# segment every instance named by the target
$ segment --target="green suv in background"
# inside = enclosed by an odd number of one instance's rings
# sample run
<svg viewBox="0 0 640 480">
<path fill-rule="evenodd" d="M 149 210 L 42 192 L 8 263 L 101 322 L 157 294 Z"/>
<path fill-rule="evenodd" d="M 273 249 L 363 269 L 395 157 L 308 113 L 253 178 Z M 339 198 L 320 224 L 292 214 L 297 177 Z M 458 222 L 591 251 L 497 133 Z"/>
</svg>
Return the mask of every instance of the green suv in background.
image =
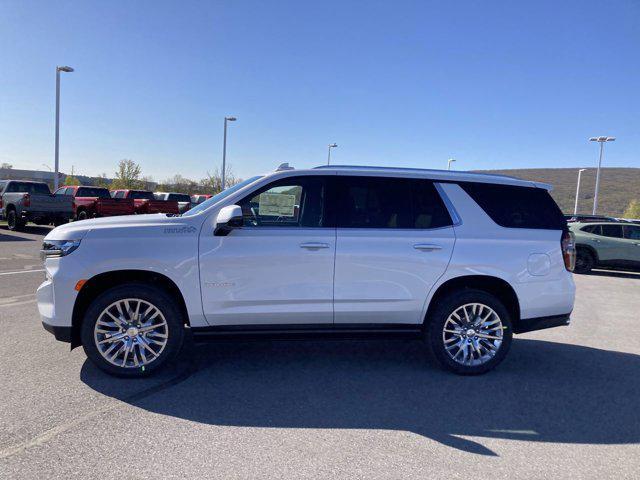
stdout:
<svg viewBox="0 0 640 480">
<path fill-rule="evenodd" d="M 574 234 L 577 251 L 576 263 L 574 273 L 587 273 L 593 268 L 598 267 L 628 269 L 640 269 L 640 225 L 631 223 L 615 222 L 591 222 L 587 223 L 576 222 L 568 224 L 570 229 Z"/>
</svg>

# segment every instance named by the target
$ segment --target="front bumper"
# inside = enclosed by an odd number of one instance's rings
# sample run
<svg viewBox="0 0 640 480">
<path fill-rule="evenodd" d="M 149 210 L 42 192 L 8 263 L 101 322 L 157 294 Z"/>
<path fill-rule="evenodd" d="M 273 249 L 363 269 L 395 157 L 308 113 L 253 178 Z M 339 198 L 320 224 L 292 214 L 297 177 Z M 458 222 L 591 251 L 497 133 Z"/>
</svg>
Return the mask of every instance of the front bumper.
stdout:
<svg viewBox="0 0 640 480">
<path fill-rule="evenodd" d="M 72 327 L 62 326 L 57 326 L 46 323 L 43 319 L 42 323 L 45 330 L 54 335 L 55 339 L 62 342 L 71 343 L 72 339 Z"/>
</svg>

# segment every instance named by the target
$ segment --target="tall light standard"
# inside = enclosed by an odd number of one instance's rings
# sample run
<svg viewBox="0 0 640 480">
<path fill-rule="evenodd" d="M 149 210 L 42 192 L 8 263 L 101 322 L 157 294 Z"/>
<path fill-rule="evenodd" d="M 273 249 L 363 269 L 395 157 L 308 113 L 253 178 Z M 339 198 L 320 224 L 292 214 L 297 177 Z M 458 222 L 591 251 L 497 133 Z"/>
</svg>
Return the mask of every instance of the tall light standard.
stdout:
<svg viewBox="0 0 640 480">
<path fill-rule="evenodd" d="M 580 189 L 581 176 L 582 172 L 588 170 L 584 168 L 580 169 L 579 168 L 578 174 L 577 185 L 574 210 L 574 215 L 576 215 L 577 214 L 578 206 L 579 193 Z"/>
<path fill-rule="evenodd" d="M 328 158 L 327 165 L 331 164 L 330 163 L 331 155 L 331 150 L 332 148 L 336 148 L 338 146 L 337 143 L 333 143 L 328 145 Z"/>
<path fill-rule="evenodd" d="M 56 114 L 55 123 L 55 163 L 54 190 L 58 189 L 59 181 L 59 123 L 60 101 L 60 72 L 72 73 L 74 69 L 68 66 L 56 66 L 56 109 L 55 116 Z"/>
<path fill-rule="evenodd" d="M 595 192 L 594 196 L 593 211 L 592 210 L 593 215 L 596 215 L 598 203 L 599 186 L 601 166 L 603 155 L 603 150 L 605 142 L 615 141 L 615 137 L 603 136 L 593 137 L 589 138 L 590 141 L 599 142 L 600 144 L 600 152 L 596 178 Z"/>
<path fill-rule="evenodd" d="M 224 128 L 223 151 L 222 171 L 221 180 L 221 189 L 224 190 L 226 183 L 226 155 L 227 133 L 227 122 L 233 122 L 238 119 L 235 117 L 224 117 Z"/>
<path fill-rule="evenodd" d="M 456 161 L 455 159 L 451 158 L 448 161 L 448 166 L 447 170 L 451 170 L 451 164 Z"/>
</svg>

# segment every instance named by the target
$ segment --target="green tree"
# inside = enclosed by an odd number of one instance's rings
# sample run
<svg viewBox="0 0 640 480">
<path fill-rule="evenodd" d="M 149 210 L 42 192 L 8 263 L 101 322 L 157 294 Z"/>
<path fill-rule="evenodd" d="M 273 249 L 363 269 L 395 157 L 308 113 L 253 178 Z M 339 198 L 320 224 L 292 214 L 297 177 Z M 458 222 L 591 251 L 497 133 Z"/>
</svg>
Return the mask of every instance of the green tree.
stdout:
<svg viewBox="0 0 640 480">
<path fill-rule="evenodd" d="M 636 199 L 630 201 L 627 208 L 623 214 L 624 218 L 636 219 L 640 219 L 640 201 Z"/>
<path fill-rule="evenodd" d="M 67 186 L 77 186 L 81 185 L 81 183 L 78 179 L 78 178 L 72 175 L 67 175 L 65 178 L 64 185 Z"/>
<path fill-rule="evenodd" d="M 138 189 L 142 188 L 143 184 L 141 180 L 141 167 L 131 159 L 122 159 L 118 165 L 118 169 L 115 174 L 115 177 L 110 187 L 113 189 Z"/>
<path fill-rule="evenodd" d="M 110 187 L 110 183 L 106 175 L 106 173 L 103 173 L 99 175 L 100 176 L 94 178 L 94 185 L 100 187 L 104 188 L 108 188 Z"/>
</svg>

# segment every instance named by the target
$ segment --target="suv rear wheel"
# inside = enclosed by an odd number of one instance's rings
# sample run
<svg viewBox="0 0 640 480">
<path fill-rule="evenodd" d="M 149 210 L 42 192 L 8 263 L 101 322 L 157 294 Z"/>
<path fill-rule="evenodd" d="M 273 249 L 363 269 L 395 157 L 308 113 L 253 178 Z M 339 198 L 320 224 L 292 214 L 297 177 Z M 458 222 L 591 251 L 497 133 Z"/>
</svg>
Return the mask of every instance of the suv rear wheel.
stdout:
<svg viewBox="0 0 640 480">
<path fill-rule="evenodd" d="M 464 375 L 482 374 L 496 367 L 504 358 L 509 350 L 512 338 L 512 328 L 509 313 L 501 301 L 489 293 L 478 290 L 466 289 L 449 295 L 439 301 L 435 311 L 431 314 L 426 331 L 426 340 L 432 355 L 442 368 Z"/>
<path fill-rule="evenodd" d="M 148 375 L 176 356 L 182 345 L 184 334 L 184 321 L 173 299 L 162 290 L 142 284 L 132 283 L 115 287 L 98 296 L 88 308 L 81 329 L 82 344 L 88 358 L 101 369 L 111 374 L 124 377 L 139 377 Z"/>
</svg>

